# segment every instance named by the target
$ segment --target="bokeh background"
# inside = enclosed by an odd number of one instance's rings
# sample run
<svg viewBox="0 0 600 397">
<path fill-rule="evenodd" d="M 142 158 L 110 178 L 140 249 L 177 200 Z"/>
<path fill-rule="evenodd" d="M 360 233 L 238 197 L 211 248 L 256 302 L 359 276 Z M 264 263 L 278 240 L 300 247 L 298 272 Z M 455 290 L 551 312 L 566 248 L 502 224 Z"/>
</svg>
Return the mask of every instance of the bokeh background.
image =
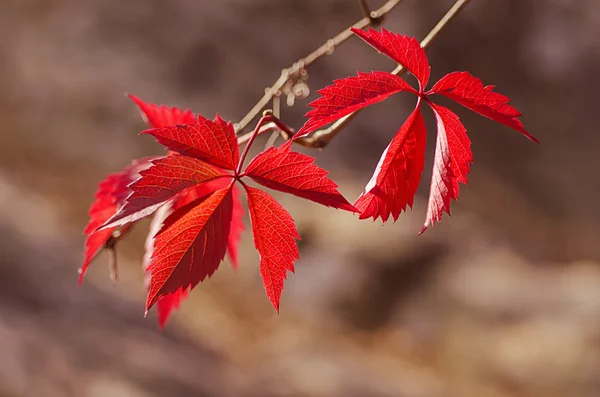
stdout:
<svg viewBox="0 0 600 397">
<path fill-rule="evenodd" d="M 469 187 L 464 187 L 450 217 L 417 238 L 425 213 L 431 166 L 426 169 L 414 210 L 384 226 L 292 197 L 277 195 L 297 220 L 302 237 L 300 262 L 286 284 L 278 316 L 264 295 L 250 233 L 243 234 L 241 268 L 236 272 L 225 262 L 213 278 L 198 287 L 161 334 L 157 329 L 154 311 L 143 318 L 144 293 L 141 261 L 148 222 L 142 222 L 119 248 L 120 282 L 115 285 L 107 278 L 106 254 L 96 259 L 81 289 L 76 285 L 88 208 L 99 180 L 125 166 L 131 159 L 163 151 L 151 138 L 136 135 L 144 126 L 134 105 L 122 94 L 127 91 L 151 102 L 188 107 L 210 118 L 218 111 L 225 119 L 239 120 L 286 67 L 359 18 L 362 14 L 356 0 L 85 0 L 1 0 L 0 5 L 0 397 L 94 397 L 217 396 L 600 397 L 600 170 L 597 93 L 600 89 L 600 2 L 565 0 L 474 1 L 447 28 L 429 50 L 433 80 L 452 70 L 468 70 L 513 99 L 513 104 L 525 114 L 524 126 L 544 143 L 536 146 L 515 132 L 454 105 L 471 135 L 475 157 Z M 399 95 L 362 113 L 324 152 L 311 151 L 353 201 L 368 180 L 384 147 L 410 111 L 415 98 Z M 297 129 L 317 88 L 360 70 L 392 70 L 393 63 L 354 38 L 309 68 L 310 97 L 282 110 L 282 118 Z M 388 15 L 384 27 L 422 38 L 452 4 L 450 0 L 407 0 Z M 428 164 L 432 158 L 434 126 L 432 114 L 426 114 L 429 132 Z M 384 2 L 369 0 L 374 9 Z"/>
</svg>

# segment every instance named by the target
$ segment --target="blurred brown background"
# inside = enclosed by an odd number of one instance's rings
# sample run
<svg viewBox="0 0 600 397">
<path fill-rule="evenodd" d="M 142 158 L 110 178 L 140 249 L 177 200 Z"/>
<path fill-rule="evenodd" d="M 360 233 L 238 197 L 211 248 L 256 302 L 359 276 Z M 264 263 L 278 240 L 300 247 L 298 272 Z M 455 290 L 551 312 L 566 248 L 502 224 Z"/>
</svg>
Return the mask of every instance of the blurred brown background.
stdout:
<svg viewBox="0 0 600 397">
<path fill-rule="evenodd" d="M 143 319 L 144 291 L 140 267 L 146 221 L 120 246 L 120 281 L 115 287 L 107 277 L 106 254 L 95 261 L 82 288 L 77 286 L 86 214 L 98 182 L 108 173 L 121 169 L 133 158 L 162 152 L 151 138 L 136 135 L 144 126 L 134 106 L 122 95 L 126 90 L 148 101 L 186 107 L 212 118 L 217 111 L 226 119 L 239 120 L 284 68 L 362 16 L 356 0 L 86 0 L 1 0 L 0 5 L 0 397 L 308 396 L 509 397 L 600 397 L 600 170 L 597 93 L 600 88 L 600 2 L 569 0 L 473 1 L 429 49 L 433 80 L 452 70 L 468 70 L 513 99 L 513 104 L 525 114 L 524 126 L 544 143 L 536 146 L 515 132 L 454 105 L 471 135 L 475 157 L 469 187 L 463 187 L 451 216 L 419 237 L 415 236 L 424 219 L 430 174 L 427 168 L 415 208 L 394 224 L 372 223 L 292 197 L 277 195 L 296 218 L 303 240 L 296 275 L 290 275 L 282 299 L 281 314 L 276 315 L 265 296 L 250 233 L 244 233 L 240 271 L 234 272 L 226 262 L 212 279 L 197 288 L 161 334 L 157 330 L 154 313 Z M 397 96 L 366 111 L 323 152 L 312 152 L 353 201 L 369 178 L 381 152 L 410 111 L 414 97 Z M 394 64 L 354 38 L 309 69 L 312 94 L 333 79 L 372 69 L 391 70 Z M 388 16 L 384 27 L 422 38 L 453 2 L 448 0 L 407 0 Z M 299 128 L 307 100 L 282 110 L 285 122 Z M 431 114 L 426 114 L 430 135 L 429 160 L 432 156 L 434 125 Z M 371 0 L 373 8 L 384 2 Z"/>
</svg>

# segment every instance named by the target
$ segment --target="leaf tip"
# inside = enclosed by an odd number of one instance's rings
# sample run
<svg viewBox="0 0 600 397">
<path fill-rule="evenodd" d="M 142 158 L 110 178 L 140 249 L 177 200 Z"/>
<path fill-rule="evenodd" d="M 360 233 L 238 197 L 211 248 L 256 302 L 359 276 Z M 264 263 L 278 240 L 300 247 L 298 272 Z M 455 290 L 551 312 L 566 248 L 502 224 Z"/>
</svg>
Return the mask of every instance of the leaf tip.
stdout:
<svg viewBox="0 0 600 397">
<path fill-rule="evenodd" d="M 353 205 L 346 201 L 346 202 L 341 205 L 335 209 L 339 209 L 344 210 L 350 212 L 354 214 L 360 214 L 361 212 L 360 210 Z"/>
<path fill-rule="evenodd" d="M 77 270 L 78 274 L 78 286 L 80 287 L 82 286 L 85 273 L 86 264 L 85 264 Z"/>
<path fill-rule="evenodd" d="M 139 132 L 139 135 L 152 135 L 152 133 L 156 131 L 159 128 L 148 128 L 150 129 L 141 130 L 143 131 Z"/>
<path fill-rule="evenodd" d="M 274 297 L 270 299 L 271 303 L 273 306 L 277 314 L 279 314 L 280 310 L 279 305 L 279 299 Z"/>
<path fill-rule="evenodd" d="M 156 296 L 158 294 L 154 294 L 152 297 L 150 294 L 147 296 L 145 308 L 144 317 L 147 317 L 149 310 L 153 307 L 157 300 L 158 300 Z"/>
<path fill-rule="evenodd" d="M 134 95 L 128 92 L 126 92 L 123 94 L 137 105 L 139 109 L 143 111 L 144 106 L 146 105 L 141 99 Z"/>
</svg>

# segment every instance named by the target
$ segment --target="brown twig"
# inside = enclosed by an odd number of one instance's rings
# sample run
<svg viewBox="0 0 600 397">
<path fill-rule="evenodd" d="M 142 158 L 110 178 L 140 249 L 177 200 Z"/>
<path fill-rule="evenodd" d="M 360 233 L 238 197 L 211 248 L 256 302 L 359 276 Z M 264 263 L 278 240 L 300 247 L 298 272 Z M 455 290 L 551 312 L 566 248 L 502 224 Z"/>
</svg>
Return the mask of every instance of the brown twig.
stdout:
<svg viewBox="0 0 600 397">
<path fill-rule="evenodd" d="M 131 230 L 132 224 L 129 224 L 124 226 L 118 230 L 115 230 L 106 242 L 103 248 L 107 250 L 109 255 L 109 269 L 110 279 L 115 283 L 118 279 L 117 252 L 116 247 L 118 242 L 124 238 Z"/>
<path fill-rule="evenodd" d="M 311 64 L 320 58 L 331 53 L 337 47 L 353 35 L 349 27 L 333 38 L 328 40 L 322 45 L 310 54 L 296 62 L 291 66 L 283 70 L 278 80 L 270 87 L 265 90 L 265 94 L 256 104 L 235 126 L 236 133 L 243 131 L 248 125 L 269 103 L 275 94 L 281 91 L 281 90 L 289 80 L 298 75 Z M 383 17 L 404 0 L 389 0 L 376 11 L 369 11 L 369 14 L 351 26 L 361 30 L 362 29 L 375 23 L 380 23 Z M 365 2 L 361 0 L 361 6 Z"/>
<path fill-rule="evenodd" d="M 363 12 L 364 16 L 370 19 L 370 24 L 373 25 L 377 25 L 381 23 L 383 19 L 383 17 L 382 16 L 378 16 L 372 12 L 369 6 L 368 5 L 367 0 L 359 0 L 359 3 Z"/>
<path fill-rule="evenodd" d="M 299 138 L 294 142 L 303 146 L 313 148 L 317 148 L 321 149 L 328 145 L 331 140 L 355 117 L 360 113 L 361 109 L 356 111 L 341 118 L 326 128 L 313 132 L 310 136 L 303 138 Z M 468 4 L 470 0 L 457 0 L 454 4 L 438 22 L 421 42 L 421 47 L 427 49 L 432 42 L 453 18 L 457 16 L 464 7 Z M 390 73 L 400 75 L 406 72 L 402 65 L 399 65 Z"/>
</svg>

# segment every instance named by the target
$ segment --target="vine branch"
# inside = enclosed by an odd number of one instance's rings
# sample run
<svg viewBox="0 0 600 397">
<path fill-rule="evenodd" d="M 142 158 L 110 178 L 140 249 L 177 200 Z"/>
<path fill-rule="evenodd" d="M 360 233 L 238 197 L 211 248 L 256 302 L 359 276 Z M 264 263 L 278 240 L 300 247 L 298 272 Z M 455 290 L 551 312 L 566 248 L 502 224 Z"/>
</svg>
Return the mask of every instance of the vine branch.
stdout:
<svg viewBox="0 0 600 397">
<path fill-rule="evenodd" d="M 374 13 L 373 13 L 368 5 L 367 0 L 359 0 L 359 3 L 363 12 L 365 16 L 366 17 L 370 19 L 370 24 L 372 25 L 376 25 L 381 23 L 383 19 L 383 16 L 378 16 Z"/>
<path fill-rule="evenodd" d="M 236 133 L 238 133 L 246 128 L 251 121 L 265 108 L 277 93 L 295 76 L 297 76 L 311 64 L 320 58 L 331 53 L 338 46 L 354 35 L 349 27 L 334 37 L 328 40 L 321 46 L 305 57 L 299 60 L 289 67 L 283 70 L 279 78 L 272 86 L 265 89 L 265 94 L 245 116 L 237 123 L 234 126 Z M 389 0 L 378 9 L 371 12 L 365 0 L 360 0 L 361 7 L 366 14 L 366 16 L 351 26 L 358 29 L 363 29 L 368 26 L 373 24 L 380 23 L 385 15 L 402 2 L 404 0 Z"/>
</svg>

